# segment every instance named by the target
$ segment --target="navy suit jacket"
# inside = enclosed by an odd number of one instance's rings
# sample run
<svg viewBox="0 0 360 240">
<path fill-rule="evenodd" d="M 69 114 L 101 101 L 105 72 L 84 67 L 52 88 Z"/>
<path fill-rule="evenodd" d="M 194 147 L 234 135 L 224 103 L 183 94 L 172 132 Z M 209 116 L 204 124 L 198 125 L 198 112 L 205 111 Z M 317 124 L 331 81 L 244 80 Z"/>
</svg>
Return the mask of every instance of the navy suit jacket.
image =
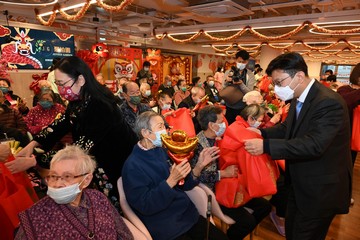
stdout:
<svg viewBox="0 0 360 240">
<path fill-rule="evenodd" d="M 286 159 L 286 176 L 287 182 L 291 184 L 295 197 L 297 206 L 302 213 L 310 217 L 325 217 L 334 214 L 348 213 L 351 195 L 352 164 L 350 150 L 350 123 L 346 105 L 340 95 L 322 85 L 316 81 L 311 87 L 304 103 L 298 119 L 296 119 L 296 99 L 292 100 L 287 119 L 283 123 L 271 128 L 263 129 L 262 134 L 265 139 L 264 144 L 264 148 L 265 152 L 269 153 L 273 159 Z"/>
</svg>

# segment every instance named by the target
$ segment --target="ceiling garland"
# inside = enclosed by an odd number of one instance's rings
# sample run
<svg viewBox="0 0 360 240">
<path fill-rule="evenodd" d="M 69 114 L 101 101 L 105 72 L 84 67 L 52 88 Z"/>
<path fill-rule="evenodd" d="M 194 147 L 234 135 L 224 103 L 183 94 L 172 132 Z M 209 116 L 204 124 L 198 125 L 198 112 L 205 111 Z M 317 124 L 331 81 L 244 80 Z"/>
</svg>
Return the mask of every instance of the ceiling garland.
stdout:
<svg viewBox="0 0 360 240">
<path fill-rule="evenodd" d="M 91 0 L 86 0 L 85 4 L 84 4 L 78 12 L 74 15 L 67 14 L 66 12 L 62 10 L 60 4 L 55 4 L 53 8 L 52 13 L 47 21 L 43 19 L 44 18 L 39 15 L 39 11 L 40 10 L 36 9 L 35 10 L 36 17 L 41 24 L 47 26 L 51 26 L 55 20 L 56 18 L 57 12 L 59 12 L 61 16 L 65 19 L 69 21 L 77 21 L 81 19 L 85 14 L 91 4 L 90 5 Z M 97 0 L 97 5 L 107 11 L 114 12 L 120 12 L 133 2 L 133 0 L 123 0 L 120 4 L 116 6 L 112 6 L 104 3 L 103 0 Z"/>
<path fill-rule="evenodd" d="M 176 38 L 170 34 L 166 32 L 160 34 L 156 34 L 156 28 L 153 29 L 153 34 L 157 40 L 162 40 L 166 37 L 173 41 L 177 43 L 185 43 L 190 42 L 194 40 L 203 35 L 209 39 L 215 41 L 219 41 L 223 42 L 226 41 L 230 41 L 240 37 L 246 32 L 248 31 L 255 36 L 261 39 L 268 41 L 280 40 L 288 38 L 297 34 L 306 27 L 310 27 L 313 28 L 319 32 L 328 34 L 337 35 L 344 35 L 349 34 L 360 33 L 360 27 L 344 30 L 331 30 L 324 27 L 321 27 L 309 21 L 304 21 L 301 25 L 290 31 L 284 34 L 276 36 L 267 36 L 257 31 L 253 28 L 251 26 L 247 26 L 240 30 L 234 34 L 228 37 L 216 37 L 207 32 L 203 30 L 199 30 L 198 32 L 187 38 L 183 39 Z"/>
<path fill-rule="evenodd" d="M 339 39 L 337 42 L 331 43 L 329 45 L 322 47 L 315 47 L 305 42 L 301 41 L 296 41 L 287 45 L 281 46 L 277 46 L 268 42 L 263 42 L 253 47 L 245 47 L 240 44 L 234 43 L 229 46 L 225 48 L 221 48 L 217 47 L 214 45 L 210 45 L 212 49 L 218 52 L 226 52 L 234 48 L 238 49 L 242 49 L 248 51 L 256 50 L 260 48 L 264 45 L 268 46 L 274 49 L 288 49 L 293 47 L 297 44 L 300 44 L 307 48 L 311 50 L 324 50 L 329 49 L 341 43 L 344 43 L 349 47 L 357 49 L 360 49 L 360 46 L 352 43 L 348 41 L 345 39 Z M 347 49 L 351 50 L 350 48 Z"/>
</svg>

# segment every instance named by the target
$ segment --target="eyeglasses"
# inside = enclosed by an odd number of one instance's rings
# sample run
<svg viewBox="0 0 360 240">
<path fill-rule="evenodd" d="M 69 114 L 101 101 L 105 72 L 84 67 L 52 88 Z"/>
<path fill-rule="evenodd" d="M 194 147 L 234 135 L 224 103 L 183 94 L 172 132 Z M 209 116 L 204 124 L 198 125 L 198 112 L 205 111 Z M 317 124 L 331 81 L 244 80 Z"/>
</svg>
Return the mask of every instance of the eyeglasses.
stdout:
<svg viewBox="0 0 360 240">
<path fill-rule="evenodd" d="M 278 81 L 273 81 L 273 84 L 277 86 L 281 86 L 281 83 L 288 78 L 291 77 L 290 75 Z"/>
<path fill-rule="evenodd" d="M 64 86 L 69 82 L 73 80 L 74 79 L 69 79 L 69 80 L 63 83 L 62 84 L 60 80 L 55 80 L 55 82 L 54 83 L 58 86 L 63 87 Z"/>
<path fill-rule="evenodd" d="M 264 122 L 264 120 L 259 120 L 254 117 L 251 118 L 255 121 L 262 122 Z"/>
<path fill-rule="evenodd" d="M 52 174 L 45 177 L 45 179 L 47 183 L 54 183 L 58 181 L 60 179 L 65 182 L 67 183 L 71 183 L 75 180 L 74 179 L 87 175 L 89 173 L 83 173 L 85 174 L 77 175 L 67 174 L 63 176 L 52 175 Z"/>
</svg>

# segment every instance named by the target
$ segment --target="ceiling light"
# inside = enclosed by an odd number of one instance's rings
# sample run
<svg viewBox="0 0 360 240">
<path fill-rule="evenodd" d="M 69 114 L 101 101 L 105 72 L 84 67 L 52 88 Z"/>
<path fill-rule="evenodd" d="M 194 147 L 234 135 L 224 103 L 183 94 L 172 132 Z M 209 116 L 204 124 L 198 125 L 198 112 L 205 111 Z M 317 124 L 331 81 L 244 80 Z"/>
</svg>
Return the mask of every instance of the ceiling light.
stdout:
<svg viewBox="0 0 360 240">
<path fill-rule="evenodd" d="M 81 7 L 85 5 L 85 2 L 77 4 L 76 4 L 64 7 L 61 8 L 61 10 L 65 11 Z M 52 11 L 48 11 L 50 12 L 47 12 L 39 14 L 39 16 L 43 17 L 46 16 L 50 15 L 54 12 Z M 90 3 L 91 4 L 97 3 L 96 2 L 96 0 L 91 0 Z M 56 12 L 58 12 L 57 10 Z"/>
<path fill-rule="evenodd" d="M 0 1 L 0 3 L 7 4 L 15 5 L 32 6 L 41 6 L 52 5 L 58 2 L 58 0 L 53 0 L 51 1 L 46 1 L 42 3 L 41 2 L 39 3 L 34 2 L 30 3 L 22 2 L 16 2 L 4 1 Z"/>
<path fill-rule="evenodd" d="M 359 27 L 360 25 L 360 24 L 347 24 L 343 25 L 332 25 L 322 26 L 327 28 L 340 27 Z M 317 31 L 313 28 L 309 29 L 309 32 L 313 34 L 324 35 L 335 35 L 332 33 L 315 32 Z M 348 35 L 360 35 L 360 33 L 352 33 L 350 34 L 345 34 Z"/>
</svg>

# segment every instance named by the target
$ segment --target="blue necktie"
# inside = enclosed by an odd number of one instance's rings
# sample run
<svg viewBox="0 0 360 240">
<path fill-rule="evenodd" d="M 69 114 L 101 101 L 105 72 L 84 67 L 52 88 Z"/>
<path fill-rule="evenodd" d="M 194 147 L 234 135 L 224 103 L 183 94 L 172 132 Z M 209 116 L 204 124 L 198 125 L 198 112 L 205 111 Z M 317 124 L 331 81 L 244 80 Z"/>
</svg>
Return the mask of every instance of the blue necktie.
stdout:
<svg viewBox="0 0 360 240">
<path fill-rule="evenodd" d="M 303 102 L 297 101 L 296 108 L 296 118 L 298 118 L 300 112 L 303 105 Z"/>
</svg>

